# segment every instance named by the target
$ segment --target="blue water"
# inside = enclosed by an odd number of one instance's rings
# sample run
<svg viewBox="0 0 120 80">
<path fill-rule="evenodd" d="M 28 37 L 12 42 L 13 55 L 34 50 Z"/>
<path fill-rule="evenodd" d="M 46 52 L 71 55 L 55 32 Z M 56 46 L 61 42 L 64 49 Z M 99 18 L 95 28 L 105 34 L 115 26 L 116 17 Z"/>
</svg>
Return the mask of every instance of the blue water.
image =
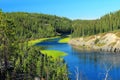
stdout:
<svg viewBox="0 0 120 80">
<path fill-rule="evenodd" d="M 77 76 L 76 72 L 76 70 L 79 76 L 79 79 L 77 80 L 104 80 L 105 78 L 105 76 L 108 70 L 108 73 L 107 80 L 120 80 L 120 54 L 115 53 L 101 52 L 85 51 L 84 50 L 82 51 L 75 49 L 71 46 L 72 45 L 66 44 L 58 43 L 59 38 L 57 39 L 55 39 L 47 41 L 37 44 L 37 46 L 44 46 L 48 47 L 45 49 L 52 50 L 57 50 L 62 51 L 68 54 L 67 56 L 63 57 L 63 58 L 67 64 L 68 65 L 68 69 L 70 73 L 69 76 L 70 80 L 76 80 L 76 74 Z"/>
</svg>

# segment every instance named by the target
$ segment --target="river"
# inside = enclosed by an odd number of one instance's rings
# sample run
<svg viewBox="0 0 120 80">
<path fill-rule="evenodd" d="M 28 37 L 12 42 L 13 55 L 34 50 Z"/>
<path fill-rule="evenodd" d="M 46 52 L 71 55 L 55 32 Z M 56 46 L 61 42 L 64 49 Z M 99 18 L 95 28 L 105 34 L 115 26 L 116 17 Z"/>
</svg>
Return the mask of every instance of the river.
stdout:
<svg viewBox="0 0 120 80">
<path fill-rule="evenodd" d="M 50 40 L 37 44 L 37 46 L 44 46 L 48 47 L 45 49 L 52 50 L 57 50 L 67 53 L 68 55 L 62 58 L 64 59 L 68 66 L 68 71 L 70 72 L 69 76 L 70 80 L 76 80 L 76 75 L 78 75 L 79 80 L 105 80 L 106 77 L 106 80 L 120 80 L 120 54 L 107 52 L 99 52 L 80 50 L 74 49 L 71 45 L 64 43 L 58 43 L 58 40 L 61 38 L 58 38 Z"/>
</svg>

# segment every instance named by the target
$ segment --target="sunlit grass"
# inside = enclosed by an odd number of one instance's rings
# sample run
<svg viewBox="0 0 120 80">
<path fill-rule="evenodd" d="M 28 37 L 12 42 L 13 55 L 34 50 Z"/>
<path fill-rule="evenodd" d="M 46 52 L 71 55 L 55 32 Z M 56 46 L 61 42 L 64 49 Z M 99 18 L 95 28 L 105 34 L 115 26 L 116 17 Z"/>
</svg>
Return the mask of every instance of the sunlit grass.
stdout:
<svg viewBox="0 0 120 80">
<path fill-rule="evenodd" d="M 44 41 L 50 39 L 48 38 L 40 38 L 42 39 L 37 39 L 28 41 L 28 46 L 31 46 Z"/>
<path fill-rule="evenodd" d="M 68 43 L 70 39 L 69 37 L 61 39 L 60 38 L 59 43 Z"/>
<path fill-rule="evenodd" d="M 44 41 L 47 40 L 57 38 L 60 36 L 56 36 L 56 37 L 44 38 L 37 39 L 28 41 L 28 46 L 31 46 Z"/>
<path fill-rule="evenodd" d="M 49 56 L 50 56 L 54 58 L 58 58 L 64 56 L 68 55 L 67 54 L 67 53 L 56 50 L 41 50 L 41 53 L 46 55 Z"/>
<path fill-rule="evenodd" d="M 68 55 L 67 54 L 67 53 L 55 50 L 40 50 L 41 53 L 48 56 L 53 57 L 51 58 L 56 59 L 60 57 Z M 47 40 L 57 38 L 60 36 L 56 36 L 58 37 L 45 38 L 37 39 L 28 41 L 28 46 L 31 46 L 44 41 Z"/>
</svg>

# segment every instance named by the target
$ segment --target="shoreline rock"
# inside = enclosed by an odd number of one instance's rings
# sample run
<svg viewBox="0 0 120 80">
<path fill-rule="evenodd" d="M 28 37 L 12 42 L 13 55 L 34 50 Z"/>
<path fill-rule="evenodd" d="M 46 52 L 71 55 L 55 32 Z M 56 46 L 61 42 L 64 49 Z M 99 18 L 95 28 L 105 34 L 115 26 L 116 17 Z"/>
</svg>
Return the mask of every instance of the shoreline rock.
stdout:
<svg viewBox="0 0 120 80">
<path fill-rule="evenodd" d="M 116 34 L 114 33 L 107 33 L 105 34 L 100 34 L 87 37 L 74 38 L 69 41 L 68 43 L 73 46 L 75 46 L 79 48 L 83 48 L 91 50 L 95 50 L 107 52 L 111 52 L 120 53 L 120 37 L 116 36 Z"/>
</svg>

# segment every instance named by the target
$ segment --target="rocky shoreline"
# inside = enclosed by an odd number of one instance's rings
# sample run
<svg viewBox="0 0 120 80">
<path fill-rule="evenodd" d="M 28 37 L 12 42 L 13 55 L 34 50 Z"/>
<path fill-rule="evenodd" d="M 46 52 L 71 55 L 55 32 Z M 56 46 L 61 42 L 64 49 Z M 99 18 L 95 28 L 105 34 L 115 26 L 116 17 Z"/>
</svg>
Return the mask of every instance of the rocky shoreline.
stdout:
<svg viewBox="0 0 120 80">
<path fill-rule="evenodd" d="M 120 37 L 119 36 L 120 32 L 115 32 L 117 33 L 105 33 L 91 36 L 85 37 L 75 38 L 71 39 L 68 43 L 74 47 L 81 49 L 83 49 L 83 48 L 87 50 L 102 51 L 107 52 L 111 52 L 120 53 Z"/>
</svg>

